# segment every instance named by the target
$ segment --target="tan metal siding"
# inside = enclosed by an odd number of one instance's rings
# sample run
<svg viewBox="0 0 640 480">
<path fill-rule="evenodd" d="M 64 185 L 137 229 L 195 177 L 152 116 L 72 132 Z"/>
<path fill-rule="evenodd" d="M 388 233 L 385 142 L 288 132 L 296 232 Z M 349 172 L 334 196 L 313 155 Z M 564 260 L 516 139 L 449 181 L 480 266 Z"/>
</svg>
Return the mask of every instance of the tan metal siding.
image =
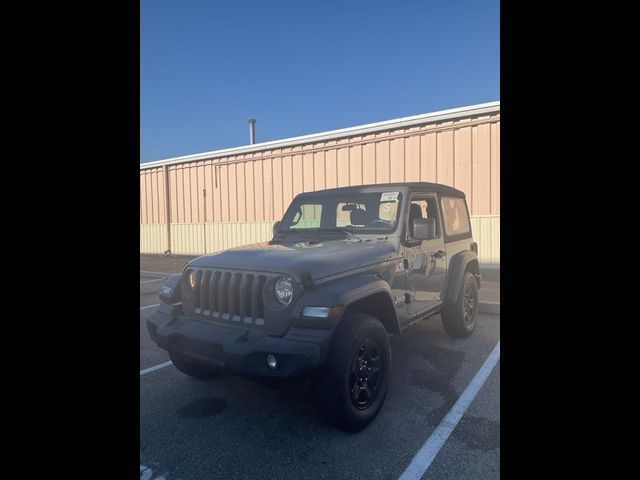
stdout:
<svg viewBox="0 0 640 480">
<path fill-rule="evenodd" d="M 229 222 L 271 220 L 280 217 L 294 196 L 300 192 L 340 186 L 413 180 L 432 181 L 455 186 L 467 193 L 472 214 L 499 214 L 500 155 L 499 150 L 499 117 L 485 117 L 421 128 L 404 129 L 271 151 L 258 152 L 251 156 L 232 156 L 221 160 L 188 163 L 169 167 L 172 219 L 176 223 L 196 223 L 204 221 L 204 200 L 202 189 L 207 188 L 207 221 L 222 221 Z M 164 203 L 164 181 L 162 168 L 141 170 L 141 184 L 140 215 L 142 224 L 160 223 L 165 220 Z M 457 129 L 441 130 L 450 125 Z"/>
<path fill-rule="evenodd" d="M 399 181 L 432 181 L 454 186 L 466 192 L 472 216 L 500 215 L 500 117 L 497 113 L 452 121 L 415 126 L 325 141 L 172 165 L 168 166 L 172 229 L 181 224 L 200 224 L 204 222 L 219 222 L 252 225 L 279 219 L 295 195 L 302 192 L 342 186 Z M 140 169 L 140 225 L 158 225 L 166 222 L 163 167 Z M 211 230 L 218 244 L 233 244 L 235 236 L 229 227 L 222 230 Z M 237 226 L 241 238 L 253 238 L 254 234 Z M 186 230 L 176 235 L 176 243 L 185 242 Z M 203 192 L 206 187 L 206 219 Z M 494 242 L 499 244 L 499 237 L 490 235 Z M 178 247 L 172 243 L 172 251 L 176 253 Z"/>
<path fill-rule="evenodd" d="M 500 215 L 480 215 L 471 217 L 471 221 L 473 237 L 478 245 L 478 255 L 480 264 L 484 267 L 499 267 L 500 263 Z"/>
</svg>

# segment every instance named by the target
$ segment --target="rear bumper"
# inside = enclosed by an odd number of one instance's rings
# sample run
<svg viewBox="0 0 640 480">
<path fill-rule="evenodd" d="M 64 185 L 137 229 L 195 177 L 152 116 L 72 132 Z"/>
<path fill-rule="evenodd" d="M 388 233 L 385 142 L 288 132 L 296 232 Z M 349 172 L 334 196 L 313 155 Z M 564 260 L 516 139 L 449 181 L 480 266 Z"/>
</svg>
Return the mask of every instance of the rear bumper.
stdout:
<svg viewBox="0 0 640 480">
<path fill-rule="evenodd" d="M 232 373 L 242 375 L 288 379 L 300 377 L 315 370 L 321 363 L 333 330 L 301 328 L 292 327 L 284 337 L 271 337 L 261 332 L 232 325 L 222 325 L 171 314 L 167 304 L 161 304 L 160 309 L 148 318 L 147 327 L 152 340 L 165 350 L 176 352 L 197 363 L 222 368 Z M 266 361 L 267 354 L 274 354 L 279 362 L 276 369 L 269 368 Z"/>
</svg>

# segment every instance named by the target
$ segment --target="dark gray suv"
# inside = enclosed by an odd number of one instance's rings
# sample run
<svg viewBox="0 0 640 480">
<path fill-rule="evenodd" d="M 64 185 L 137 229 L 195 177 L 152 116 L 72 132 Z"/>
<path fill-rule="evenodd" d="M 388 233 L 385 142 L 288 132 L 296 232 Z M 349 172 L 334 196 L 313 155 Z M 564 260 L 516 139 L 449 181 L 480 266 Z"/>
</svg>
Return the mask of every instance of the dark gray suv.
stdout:
<svg viewBox="0 0 640 480">
<path fill-rule="evenodd" d="M 304 193 L 295 197 L 281 221 L 275 223 L 271 242 L 242 246 L 191 260 L 180 275 L 171 276 L 162 288 L 159 308 L 147 321 L 151 339 L 168 352 L 173 363 L 182 373 L 202 379 L 224 372 L 256 378 L 285 379 L 312 378 L 317 408 L 326 421 L 345 429 L 358 429 L 367 425 L 381 409 L 388 388 L 391 358 L 388 334 L 396 334 L 420 320 L 440 313 L 445 331 L 453 337 L 467 337 L 475 330 L 480 282 L 479 264 L 464 193 L 448 186 L 431 183 L 404 183 L 351 187 Z"/>
</svg>

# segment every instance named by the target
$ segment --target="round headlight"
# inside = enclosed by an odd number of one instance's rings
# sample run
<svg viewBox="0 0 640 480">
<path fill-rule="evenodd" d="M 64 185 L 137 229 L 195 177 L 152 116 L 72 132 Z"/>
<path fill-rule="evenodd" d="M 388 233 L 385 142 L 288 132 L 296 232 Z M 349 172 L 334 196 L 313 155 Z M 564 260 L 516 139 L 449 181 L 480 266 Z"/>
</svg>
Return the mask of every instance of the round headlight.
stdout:
<svg viewBox="0 0 640 480">
<path fill-rule="evenodd" d="M 277 281 L 275 285 L 275 295 L 278 301 L 284 305 L 289 305 L 293 297 L 293 280 L 289 277 L 280 277 Z"/>
<path fill-rule="evenodd" d="M 188 280 L 189 286 L 193 289 L 196 287 L 197 283 L 197 276 L 195 272 L 194 271 L 190 271 L 188 275 Z"/>
</svg>

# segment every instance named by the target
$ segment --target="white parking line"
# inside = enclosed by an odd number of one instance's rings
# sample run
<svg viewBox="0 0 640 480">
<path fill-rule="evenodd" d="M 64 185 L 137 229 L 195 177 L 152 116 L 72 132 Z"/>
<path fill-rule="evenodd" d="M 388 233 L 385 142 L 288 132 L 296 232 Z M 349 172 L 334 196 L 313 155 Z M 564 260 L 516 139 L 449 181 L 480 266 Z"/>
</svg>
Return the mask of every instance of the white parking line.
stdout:
<svg viewBox="0 0 640 480">
<path fill-rule="evenodd" d="M 161 304 L 152 304 L 154 305 L 143 306 L 145 307 L 140 307 L 140 310 L 142 310 L 158 306 Z"/>
<path fill-rule="evenodd" d="M 163 277 L 161 278 L 154 279 L 150 280 L 142 281 L 140 282 L 141 286 L 142 284 L 156 282 L 161 281 L 166 279 L 168 277 Z"/>
<path fill-rule="evenodd" d="M 399 480 L 416 480 L 421 478 L 429 467 L 440 450 L 473 400 L 495 366 L 500 357 L 500 341 L 496 346 L 452 408 L 443 419 L 435 430 L 416 454 L 407 468 L 401 476 Z"/>
<path fill-rule="evenodd" d="M 141 269 L 140 274 L 140 275 L 145 276 L 161 275 L 168 276 L 175 275 L 179 273 L 179 272 L 170 273 L 166 272 L 143 271 Z"/>
<path fill-rule="evenodd" d="M 140 370 L 140 376 L 160 369 L 168 366 L 172 365 L 172 361 L 168 361 L 163 363 L 146 369 Z"/>
</svg>

